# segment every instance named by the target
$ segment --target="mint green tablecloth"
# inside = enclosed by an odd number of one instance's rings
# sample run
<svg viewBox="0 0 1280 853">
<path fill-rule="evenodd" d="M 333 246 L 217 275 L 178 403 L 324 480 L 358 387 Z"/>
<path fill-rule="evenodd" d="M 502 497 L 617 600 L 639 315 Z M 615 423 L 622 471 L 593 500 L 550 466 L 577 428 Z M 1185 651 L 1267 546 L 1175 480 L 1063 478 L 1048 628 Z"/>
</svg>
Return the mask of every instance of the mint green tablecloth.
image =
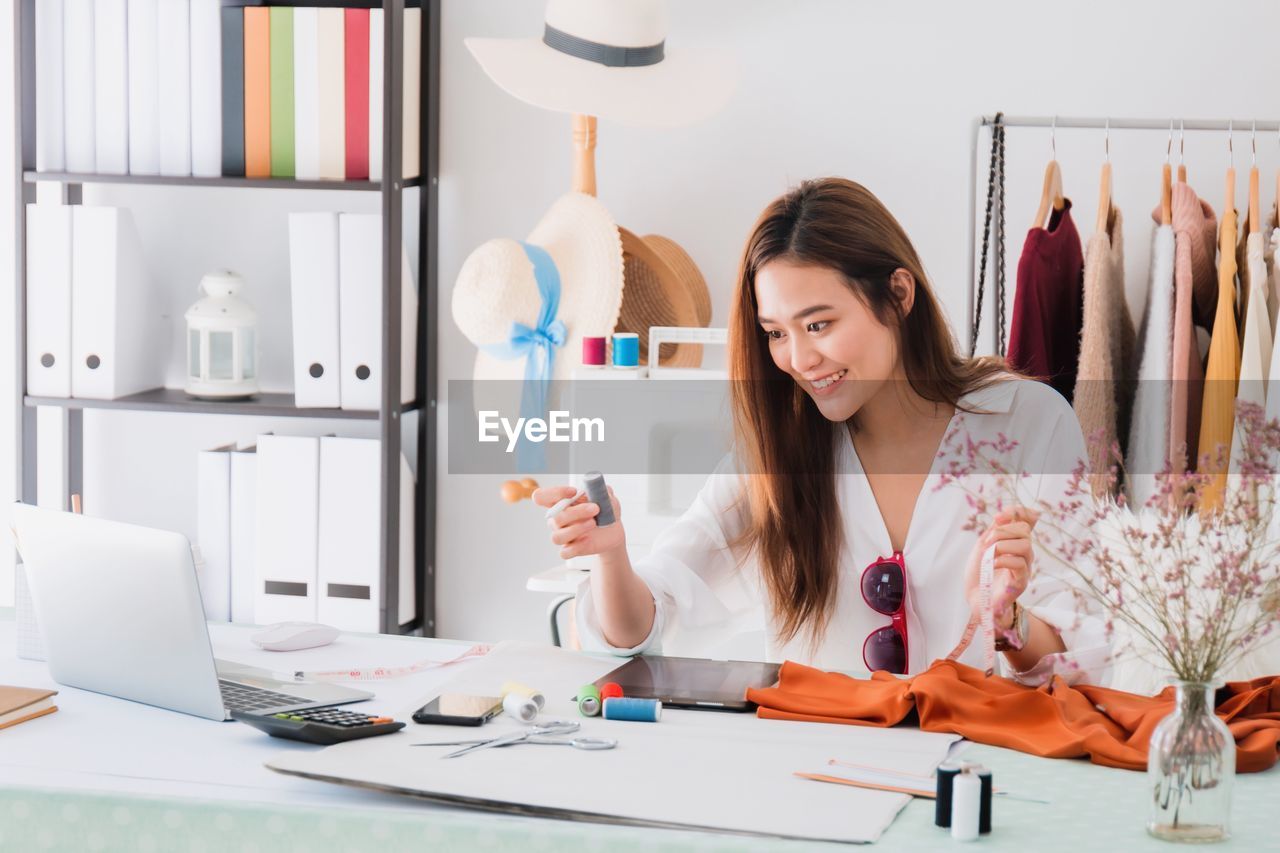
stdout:
<svg viewBox="0 0 1280 853">
<path fill-rule="evenodd" d="M 135 796 L 0 786 L 0 851 L 200 851 L 237 853 L 299 851 L 485 851 L 490 850 L 557 851 L 783 851 L 807 849 L 848 850 L 848 845 L 815 845 L 716 834 L 579 823 L 425 807 L 420 813 L 362 808 L 285 808 L 236 802 Z M 1041 853 L 1052 850 L 1175 850 L 1148 837 L 1145 830 L 1145 774 L 1102 768 L 1078 761 L 1040 759 L 997 748 L 973 746 L 965 756 L 993 767 L 996 783 L 1018 793 L 1053 800 L 1051 805 L 997 799 L 994 810 L 995 832 L 979 841 L 978 848 Z M 1280 850 L 1280 837 L 1275 828 L 1280 806 L 1280 770 L 1237 777 L 1233 817 L 1234 840 L 1214 849 Z M 932 826 L 933 801 L 916 800 L 909 804 L 878 844 L 885 850 L 957 850 L 947 833 Z M 804 809 L 804 802 L 779 804 L 779 808 Z"/>
</svg>

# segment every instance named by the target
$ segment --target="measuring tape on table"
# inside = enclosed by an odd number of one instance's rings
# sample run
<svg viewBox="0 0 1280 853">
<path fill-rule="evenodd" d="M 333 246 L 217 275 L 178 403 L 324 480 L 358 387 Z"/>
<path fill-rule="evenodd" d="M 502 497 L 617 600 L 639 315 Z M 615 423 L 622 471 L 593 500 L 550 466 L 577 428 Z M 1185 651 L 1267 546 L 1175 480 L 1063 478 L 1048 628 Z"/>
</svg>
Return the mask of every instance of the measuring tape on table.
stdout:
<svg viewBox="0 0 1280 853">
<path fill-rule="evenodd" d="M 323 681 L 342 680 L 364 681 L 399 678 L 432 669 L 445 667 L 471 659 L 482 657 L 491 650 L 492 645 L 478 644 L 471 647 L 461 655 L 445 661 L 433 660 L 424 660 L 400 666 L 364 668 L 357 667 L 345 669 L 318 671 L 293 671 L 288 674 L 295 680 Z"/>
<path fill-rule="evenodd" d="M 995 670 L 995 635 L 994 618 L 991 601 L 991 592 L 994 570 L 995 548 L 993 544 L 984 551 L 980 563 L 978 584 L 979 600 L 978 612 L 972 615 L 958 644 L 947 656 L 947 660 L 954 661 L 966 651 L 979 627 L 981 628 L 984 668 L 987 675 L 993 674 Z"/>
</svg>

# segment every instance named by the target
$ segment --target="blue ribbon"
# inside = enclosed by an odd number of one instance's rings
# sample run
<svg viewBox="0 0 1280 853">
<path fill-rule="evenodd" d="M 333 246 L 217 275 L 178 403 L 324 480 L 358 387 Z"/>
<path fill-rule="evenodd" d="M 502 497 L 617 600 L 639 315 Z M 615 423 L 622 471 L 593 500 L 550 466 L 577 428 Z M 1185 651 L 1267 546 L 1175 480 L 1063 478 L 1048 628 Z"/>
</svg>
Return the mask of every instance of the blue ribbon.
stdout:
<svg viewBox="0 0 1280 853">
<path fill-rule="evenodd" d="M 556 348 L 563 346 L 567 336 L 565 324 L 557 318 L 561 287 L 558 271 L 550 254 L 538 246 L 521 242 L 521 246 L 532 265 L 542 303 L 536 327 L 532 328 L 520 322 L 513 322 L 507 342 L 480 346 L 481 350 L 496 358 L 506 360 L 526 358 L 521 401 L 521 418 L 545 417 L 548 386 L 552 378 Z M 540 471 L 545 467 L 545 453 L 541 444 L 531 444 L 522 435 L 517 448 L 517 465 L 521 472 Z"/>
</svg>

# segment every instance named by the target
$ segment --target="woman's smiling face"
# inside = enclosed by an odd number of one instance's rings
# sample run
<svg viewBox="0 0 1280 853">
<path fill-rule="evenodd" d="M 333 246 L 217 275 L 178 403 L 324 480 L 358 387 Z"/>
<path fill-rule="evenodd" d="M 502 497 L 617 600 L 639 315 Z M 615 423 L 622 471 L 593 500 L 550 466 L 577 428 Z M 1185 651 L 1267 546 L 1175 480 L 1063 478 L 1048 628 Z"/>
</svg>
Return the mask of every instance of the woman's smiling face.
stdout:
<svg viewBox="0 0 1280 853">
<path fill-rule="evenodd" d="M 778 368 L 791 376 L 811 396 L 821 414 L 830 421 L 846 421 L 896 373 L 898 361 L 897 338 L 893 329 L 882 324 L 837 271 L 829 268 L 775 260 L 762 265 L 754 276 L 758 323 L 768 339 L 769 352 Z M 906 271 L 898 270 L 895 279 Z"/>
</svg>

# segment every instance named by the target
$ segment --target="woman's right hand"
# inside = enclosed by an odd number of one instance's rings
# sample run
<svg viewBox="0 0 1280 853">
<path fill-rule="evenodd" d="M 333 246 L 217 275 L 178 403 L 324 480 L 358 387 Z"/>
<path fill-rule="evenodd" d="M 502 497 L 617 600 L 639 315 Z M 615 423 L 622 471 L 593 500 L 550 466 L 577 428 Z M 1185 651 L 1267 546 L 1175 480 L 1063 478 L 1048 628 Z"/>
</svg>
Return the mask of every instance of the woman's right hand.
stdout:
<svg viewBox="0 0 1280 853">
<path fill-rule="evenodd" d="M 612 502 L 615 522 L 607 527 L 598 527 L 595 520 L 599 512 L 599 506 L 589 501 L 585 494 L 557 515 L 547 520 L 552 543 L 560 547 L 559 555 L 562 559 L 590 555 L 625 554 L 625 532 L 623 528 L 620 504 L 611 488 L 607 488 Z M 555 486 L 536 489 L 531 497 L 535 504 L 549 508 L 564 499 L 573 496 L 578 490 L 570 486 Z"/>
</svg>

